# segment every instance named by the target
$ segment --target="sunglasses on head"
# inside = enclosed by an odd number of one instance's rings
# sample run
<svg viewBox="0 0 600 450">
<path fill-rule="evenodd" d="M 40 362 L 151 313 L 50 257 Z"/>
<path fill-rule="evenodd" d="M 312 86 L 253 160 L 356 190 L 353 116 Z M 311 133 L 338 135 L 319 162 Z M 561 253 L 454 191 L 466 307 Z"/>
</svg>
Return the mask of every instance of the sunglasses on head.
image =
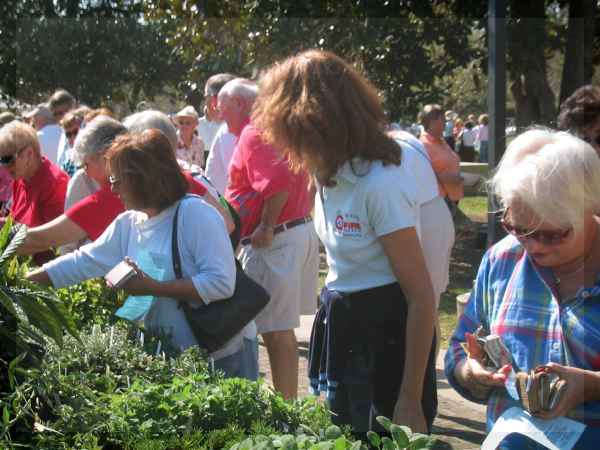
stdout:
<svg viewBox="0 0 600 450">
<path fill-rule="evenodd" d="M 572 227 L 565 230 L 556 231 L 544 230 L 531 230 L 514 225 L 507 222 L 506 218 L 509 208 L 506 209 L 501 220 L 501 225 L 506 232 L 514 236 L 521 241 L 525 242 L 530 239 L 532 239 L 542 244 L 549 245 L 556 245 L 562 243 L 567 237 L 572 230 Z"/>
</svg>

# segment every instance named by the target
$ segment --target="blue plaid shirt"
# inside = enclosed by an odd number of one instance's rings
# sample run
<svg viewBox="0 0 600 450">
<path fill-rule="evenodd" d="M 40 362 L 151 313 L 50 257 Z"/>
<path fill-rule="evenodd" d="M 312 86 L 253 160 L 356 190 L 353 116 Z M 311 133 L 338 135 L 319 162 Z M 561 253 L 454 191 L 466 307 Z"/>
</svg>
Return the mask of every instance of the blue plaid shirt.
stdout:
<svg viewBox="0 0 600 450">
<path fill-rule="evenodd" d="M 465 332 L 473 332 L 481 325 L 492 334 L 500 335 L 514 356 L 514 371 L 529 371 L 539 365 L 550 362 L 600 372 L 600 276 L 593 286 L 581 288 L 575 297 L 558 301 L 550 271 L 534 264 L 518 241 L 512 236 L 508 236 L 484 254 L 470 300 L 451 339 L 445 362 L 445 373 L 450 384 L 464 397 L 475 402 L 486 403 L 473 398 L 456 380 L 453 373 L 456 363 L 467 356 L 460 345 L 465 339 Z M 600 441 L 600 402 L 587 402 L 567 412 L 566 417 L 588 424 L 584 434 L 578 443 L 578 448 L 587 448 L 583 442 L 594 437 L 596 444 Z M 499 416 L 510 407 L 522 405 L 510 397 L 504 388 L 492 390 L 487 402 L 487 429 L 491 428 Z M 511 435 L 500 448 L 534 448 L 532 440 L 525 444 L 518 435 Z"/>
</svg>

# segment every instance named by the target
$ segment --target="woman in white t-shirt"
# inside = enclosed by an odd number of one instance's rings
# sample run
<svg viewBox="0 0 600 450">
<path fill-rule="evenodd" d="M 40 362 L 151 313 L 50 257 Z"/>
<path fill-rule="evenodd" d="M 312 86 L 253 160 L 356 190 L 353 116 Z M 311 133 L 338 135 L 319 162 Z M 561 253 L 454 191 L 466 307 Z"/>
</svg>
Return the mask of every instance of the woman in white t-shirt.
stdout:
<svg viewBox="0 0 600 450">
<path fill-rule="evenodd" d="M 326 390 L 336 424 L 351 424 L 357 436 L 363 438 L 368 430 L 382 431 L 375 418 L 384 415 L 418 432 L 430 432 L 437 406 L 434 358 L 434 333 L 435 303 L 433 290 L 416 229 L 419 214 L 415 181 L 401 162 L 401 148 L 385 131 L 387 122 L 376 91 L 353 67 L 332 53 L 309 49 L 276 65 L 264 75 L 252 119 L 254 124 L 263 130 L 264 139 L 280 148 L 295 166 L 307 168 L 314 176 L 318 194 L 315 206 L 315 227 L 326 248 L 329 271 L 321 297 L 324 302 L 315 319 L 309 354 L 309 375 L 312 391 Z"/>
<path fill-rule="evenodd" d="M 457 139 L 461 142 L 460 150 L 459 153 L 461 162 L 475 162 L 475 149 L 474 149 L 476 138 L 478 132 L 474 128 L 474 124 L 470 121 L 465 124 L 465 126 L 459 134 Z"/>
<path fill-rule="evenodd" d="M 214 208 L 195 195 L 186 195 L 190 184 L 181 171 L 166 135 L 157 130 L 148 130 L 141 133 L 117 137 L 107 154 L 111 175 L 110 181 L 111 189 L 119 195 L 127 209 L 114 220 L 97 240 L 28 274 L 26 279 L 57 287 L 69 286 L 93 277 L 104 276 L 123 259 L 136 269 L 136 274 L 121 287 L 127 294 L 135 296 L 153 296 L 153 301 L 143 316 L 144 326 L 152 333 L 159 336 L 169 336 L 171 346 L 176 350 L 182 350 L 197 344 L 180 302 L 188 302 L 194 305 L 207 304 L 230 297 L 234 291 L 236 275 L 235 261 L 224 220 Z M 245 328 L 222 347 L 209 355 L 215 360 L 215 368 L 223 370 L 226 376 L 256 379 L 258 374 L 256 327 L 252 320 Z M 181 265 L 181 278 L 176 278 L 173 262 L 172 236 L 175 225 Z"/>
</svg>

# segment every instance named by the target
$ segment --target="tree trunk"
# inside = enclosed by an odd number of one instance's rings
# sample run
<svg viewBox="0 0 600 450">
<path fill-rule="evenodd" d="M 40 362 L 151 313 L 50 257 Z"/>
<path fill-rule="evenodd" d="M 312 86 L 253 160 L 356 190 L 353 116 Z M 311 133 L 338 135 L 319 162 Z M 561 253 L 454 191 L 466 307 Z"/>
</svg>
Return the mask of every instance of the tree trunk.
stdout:
<svg viewBox="0 0 600 450">
<path fill-rule="evenodd" d="M 569 5 L 569 14 L 567 38 L 560 95 L 560 104 L 567 98 L 579 87 L 589 83 L 592 77 L 593 73 L 592 51 L 595 34 L 595 23 L 596 13 L 594 0 L 570 0 Z"/>
<path fill-rule="evenodd" d="M 508 62 L 507 66 L 512 78 L 511 91 L 516 103 L 516 119 L 518 127 L 526 127 L 534 123 L 548 125 L 555 120 L 556 116 L 555 96 L 550 87 L 548 80 L 544 50 L 546 46 L 545 13 L 545 0 L 532 0 L 524 2 L 519 0 L 512 0 L 510 4 L 511 16 L 519 18 L 510 20 L 507 29 Z"/>
</svg>

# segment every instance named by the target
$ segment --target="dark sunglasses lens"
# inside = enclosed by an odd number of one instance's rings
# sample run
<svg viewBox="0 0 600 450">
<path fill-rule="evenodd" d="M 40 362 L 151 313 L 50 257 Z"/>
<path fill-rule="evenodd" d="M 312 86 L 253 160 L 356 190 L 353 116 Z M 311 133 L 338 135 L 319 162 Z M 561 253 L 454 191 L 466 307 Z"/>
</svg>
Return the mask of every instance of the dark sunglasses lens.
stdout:
<svg viewBox="0 0 600 450">
<path fill-rule="evenodd" d="M 12 164 L 15 158 L 14 155 L 8 155 L 1 158 L 0 159 L 0 163 L 3 165 L 8 166 Z"/>
<path fill-rule="evenodd" d="M 75 130 L 65 132 L 65 136 L 69 139 L 73 137 L 76 137 L 78 134 L 79 129 L 75 129 Z"/>
<path fill-rule="evenodd" d="M 532 237 L 541 243 L 546 244 L 555 244 L 563 241 L 566 237 L 569 231 L 552 232 L 546 231 L 540 231 L 538 232 L 534 232 Z"/>
</svg>

